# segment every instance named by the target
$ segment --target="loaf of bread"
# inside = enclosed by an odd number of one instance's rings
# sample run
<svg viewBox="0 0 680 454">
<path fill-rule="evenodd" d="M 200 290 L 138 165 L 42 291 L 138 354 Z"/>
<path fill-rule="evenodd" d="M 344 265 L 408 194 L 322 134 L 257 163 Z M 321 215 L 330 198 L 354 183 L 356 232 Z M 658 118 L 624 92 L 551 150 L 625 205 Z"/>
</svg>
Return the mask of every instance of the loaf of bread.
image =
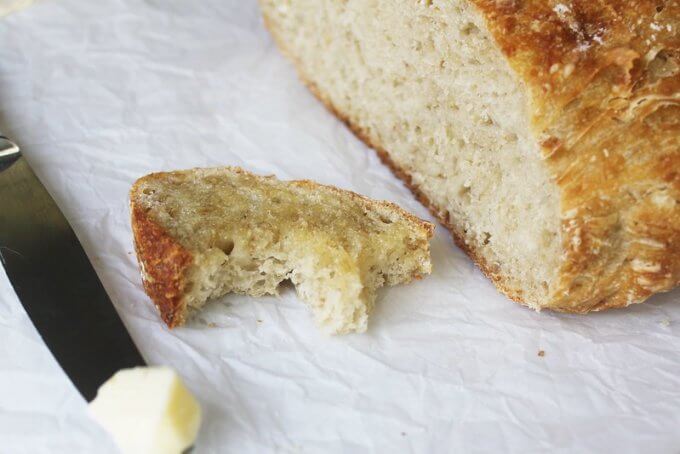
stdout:
<svg viewBox="0 0 680 454">
<path fill-rule="evenodd" d="M 294 62 L 302 79 L 317 96 L 384 160 L 451 232 L 456 241 L 506 296 L 533 308 L 582 313 L 641 302 L 654 293 L 669 290 L 680 282 L 680 1 L 669 0 L 260 0 L 265 22 L 282 51 Z"/>
<path fill-rule="evenodd" d="M 282 281 L 289 279 L 295 286 L 299 297 L 309 305 L 318 326 L 329 334 L 364 332 L 379 286 L 405 283 L 431 272 L 429 242 L 435 226 L 411 215 L 389 202 L 371 200 L 351 192 L 306 181 L 283 182 L 271 177 L 256 176 L 238 168 L 225 167 L 150 174 L 133 185 L 130 196 L 133 237 L 145 288 L 169 328 L 183 323 L 191 309 L 198 309 L 210 299 L 234 292 L 257 296 L 276 294 Z"/>
</svg>

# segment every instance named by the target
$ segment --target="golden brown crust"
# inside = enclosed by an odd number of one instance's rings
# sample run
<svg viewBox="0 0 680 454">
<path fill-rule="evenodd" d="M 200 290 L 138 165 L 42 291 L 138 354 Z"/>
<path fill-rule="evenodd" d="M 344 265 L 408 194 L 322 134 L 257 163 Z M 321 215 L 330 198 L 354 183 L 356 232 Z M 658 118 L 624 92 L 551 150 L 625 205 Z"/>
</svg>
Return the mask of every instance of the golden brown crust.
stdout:
<svg viewBox="0 0 680 454">
<path fill-rule="evenodd" d="M 522 0 L 472 0 L 484 16 L 492 34 L 514 70 L 527 85 L 531 100 L 534 132 L 542 145 L 547 164 L 561 191 L 563 248 L 565 254 L 558 287 L 544 307 L 571 312 L 585 312 L 641 302 L 653 293 L 669 290 L 680 282 L 680 156 L 680 2 L 656 0 L 564 0 L 556 1 Z"/>
<path fill-rule="evenodd" d="M 529 92 L 533 131 L 542 148 L 544 159 L 561 192 L 563 262 L 558 283 L 550 298 L 538 307 L 581 313 L 640 302 L 654 293 L 668 290 L 680 284 L 680 101 L 680 2 L 673 0 L 469 0 L 479 9 L 500 49 Z M 300 76 L 313 93 L 363 141 L 378 151 L 378 155 L 452 233 L 455 241 L 494 282 L 500 290 L 514 300 L 525 303 L 521 290 L 508 286 L 506 280 L 466 243 L 443 209 L 432 204 L 403 170 L 392 161 L 388 153 L 344 113 L 339 111 L 302 71 L 303 66 L 278 36 L 265 14 L 265 23 L 282 51 L 296 63 Z"/>
<path fill-rule="evenodd" d="M 147 211 L 135 204 L 137 187 L 136 183 L 130 192 L 131 210 L 131 222 L 136 253 L 141 270 L 142 278 L 145 291 L 159 311 L 161 317 L 168 327 L 172 328 L 184 324 L 186 311 L 186 304 L 183 298 L 185 293 L 185 278 L 186 272 L 193 262 L 193 255 L 171 237 L 155 222 L 149 217 Z"/>
</svg>

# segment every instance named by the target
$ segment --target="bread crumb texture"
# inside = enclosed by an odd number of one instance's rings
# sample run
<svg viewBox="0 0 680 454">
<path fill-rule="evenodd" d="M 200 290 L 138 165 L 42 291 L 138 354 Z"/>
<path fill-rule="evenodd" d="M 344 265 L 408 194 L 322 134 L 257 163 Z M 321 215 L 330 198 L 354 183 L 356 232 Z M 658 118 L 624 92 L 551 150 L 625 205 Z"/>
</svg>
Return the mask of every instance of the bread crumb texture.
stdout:
<svg viewBox="0 0 680 454">
<path fill-rule="evenodd" d="M 281 49 L 294 63 L 307 86 L 361 138 L 397 173 L 452 233 L 456 241 L 507 296 L 532 308 L 582 313 L 641 302 L 656 292 L 669 290 L 680 282 L 680 4 L 674 0 L 436 0 L 404 2 L 395 0 L 260 0 L 266 24 Z"/>
<path fill-rule="evenodd" d="M 255 296 L 276 295 L 281 282 L 291 280 L 300 298 L 311 308 L 316 323 L 325 333 L 334 334 L 365 331 L 378 288 L 407 282 L 431 273 L 429 242 L 435 226 L 411 215 L 389 202 L 370 200 L 357 194 L 305 180 L 282 182 L 273 177 L 258 176 L 238 168 L 226 167 L 151 174 L 136 181 L 130 195 L 134 241 L 146 291 L 158 308 L 164 321 L 171 327 L 182 324 L 191 310 L 199 309 L 208 301 L 230 292 Z"/>
</svg>

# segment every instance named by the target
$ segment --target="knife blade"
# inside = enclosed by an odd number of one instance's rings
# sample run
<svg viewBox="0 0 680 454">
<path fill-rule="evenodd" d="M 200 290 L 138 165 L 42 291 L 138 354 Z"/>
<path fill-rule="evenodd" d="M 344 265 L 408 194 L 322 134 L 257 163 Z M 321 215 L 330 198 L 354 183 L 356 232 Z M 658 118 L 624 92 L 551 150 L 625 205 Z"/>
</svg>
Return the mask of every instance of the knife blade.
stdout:
<svg viewBox="0 0 680 454">
<path fill-rule="evenodd" d="M 119 369 L 146 365 L 118 315 L 73 230 L 46 189 L 32 171 L 17 145 L 0 134 L 0 260 L 17 295 L 35 327 L 62 368 L 85 399 L 90 402 L 95 396 L 98 388 Z"/>
</svg>

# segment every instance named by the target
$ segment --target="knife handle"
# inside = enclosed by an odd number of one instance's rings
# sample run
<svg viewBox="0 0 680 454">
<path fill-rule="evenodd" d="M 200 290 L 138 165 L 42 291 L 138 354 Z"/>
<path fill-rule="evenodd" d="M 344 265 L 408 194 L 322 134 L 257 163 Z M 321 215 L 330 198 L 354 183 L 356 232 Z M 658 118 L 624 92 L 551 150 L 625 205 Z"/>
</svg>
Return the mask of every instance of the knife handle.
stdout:
<svg viewBox="0 0 680 454">
<path fill-rule="evenodd" d="M 10 167 L 13 163 L 17 161 L 21 155 L 21 152 L 19 146 L 4 136 L 0 135 L 0 173 Z"/>
</svg>

